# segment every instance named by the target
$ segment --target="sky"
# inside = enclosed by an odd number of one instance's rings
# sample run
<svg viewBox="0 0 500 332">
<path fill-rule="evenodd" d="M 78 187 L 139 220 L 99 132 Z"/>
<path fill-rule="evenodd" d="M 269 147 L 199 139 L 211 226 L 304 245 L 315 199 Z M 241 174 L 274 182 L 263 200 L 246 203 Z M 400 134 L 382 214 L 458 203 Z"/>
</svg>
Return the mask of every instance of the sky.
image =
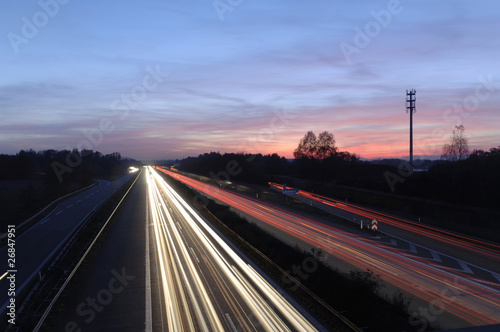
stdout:
<svg viewBox="0 0 500 332">
<path fill-rule="evenodd" d="M 417 111 L 414 115 L 414 154 L 421 157 L 440 156 L 443 144 L 449 143 L 454 125 L 464 125 L 470 149 L 488 149 L 500 146 L 500 66 L 498 60 L 500 53 L 500 2 L 496 0 L 465 1 L 461 0 L 320 1 L 288 0 L 123 0 L 119 1 L 73 0 L 0 0 L 0 154 L 14 154 L 23 149 L 92 149 L 104 153 L 119 152 L 124 156 L 142 160 L 183 158 L 213 151 L 225 152 L 276 153 L 289 159 L 306 131 L 333 132 L 339 149 L 357 154 L 364 158 L 407 157 L 409 149 L 409 118 L 405 103 L 407 90 L 416 89 Z"/>
</svg>

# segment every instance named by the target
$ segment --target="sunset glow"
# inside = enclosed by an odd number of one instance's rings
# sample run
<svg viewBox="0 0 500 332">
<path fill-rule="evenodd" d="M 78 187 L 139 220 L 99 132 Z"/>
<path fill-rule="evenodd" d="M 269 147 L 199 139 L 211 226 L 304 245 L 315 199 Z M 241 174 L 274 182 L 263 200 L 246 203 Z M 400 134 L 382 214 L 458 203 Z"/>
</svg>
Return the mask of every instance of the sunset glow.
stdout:
<svg viewBox="0 0 500 332">
<path fill-rule="evenodd" d="M 500 81 L 497 62 L 500 46 L 497 35 L 500 4 L 496 1 L 483 1 L 480 6 L 468 1 L 374 1 L 359 3 L 327 2 L 315 5 L 300 1 L 281 1 L 241 1 L 222 13 L 210 1 L 178 2 L 152 1 L 127 1 L 120 4 L 72 1 L 53 7 L 49 13 L 35 1 L 5 3 L 0 15 L 0 66 L 2 73 L 0 80 L 0 153 L 14 154 L 23 149 L 58 149 L 89 148 L 107 153 L 115 151 L 135 159 L 176 159 L 212 151 L 228 152 L 275 153 L 291 158 L 299 141 L 307 131 L 331 131 L 335 136 L 339 149 L 368 158 L 408 156 L 409 117 L 405 112 L 405 93 L 407 89 L 417 89 L 417 112 L 414 118 L 415 157 L 439 156 L 455 125 L 464 124 L 471 149 L 488 149 L 499 145 L 500 101 Z"/>
</svg>

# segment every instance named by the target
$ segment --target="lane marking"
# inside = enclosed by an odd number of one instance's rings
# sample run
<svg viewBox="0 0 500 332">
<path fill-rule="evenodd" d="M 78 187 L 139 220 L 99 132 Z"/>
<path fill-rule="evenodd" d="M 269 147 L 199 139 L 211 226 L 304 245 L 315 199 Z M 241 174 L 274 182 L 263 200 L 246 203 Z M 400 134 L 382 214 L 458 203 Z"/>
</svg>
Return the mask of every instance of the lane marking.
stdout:
<svg viewBox="0 0 500 332">
<path fill-rule="evenodd" d="M 225 316 L 233 332 L 237 332 L 238 331 L 231 318 L 228 313 L 225 313 Z"/>
<path fill-rule="evenodd" d="M 431 259 L 434 261 L 440 263 L 442 263 L 442 260 L 438 254 L 438 253 L 432 250 L 430 252 L 433 258 Z"/>
<path fill-rule="evenodd" d="M 40 222 L 40 225 L 44 225 L 43 224 L 50 220 L 50 218 L 45 218 L 47 219 L 42 220 L 42 222 Z"/>
<path fill-rule="evenodd" d="M 145 273 L 145 332 L 152 332 L 152 298 L 151 291 L 152 293 L 151 284 L 151 269 L 150 265 L 149 236 L 149 228 L 150 224 L 149 217 L 149 198 L 146 202 L 146 236 L 145 247 L 146 252 Z"/>
<path fill-rule="evenodd" d="M 70 204 L 70 205 L 65 208 L 69 208 L 73 206 L 75 204 Z"/>
<path fill-rule="evenodd" d="M 395 239 L 391 238 L 390 241 L 390 243 L 389 244 L 393 246 L 396 246 L 397 248 L 398 244 L 397 241 Z"/>
<path fill-rule="evenodd" d="M 60 210 L 60 211 L 55 214 L 58 215 L 64 211 L 62 210 Z"/>
<path fill-rule="evenodd" d="M 190 251 L 191 251 L 194 257 L 198 264 L 200 263 L 200 262 L 195 252 L 194 253 L 194 249 L 191 247 L 190 246 Z"/>
<path fill-rule="evenodd" d="M 467 264 L 463 261 L 457 261 L 462 269 L 463 272 L 470 274 L 474 274 L 474 273 Z"/>
<path fill-rule="evenodd" d="M 82 201 L 82 200 L 81 199 L 76 202 L 78 203 Z"/>
</svg>

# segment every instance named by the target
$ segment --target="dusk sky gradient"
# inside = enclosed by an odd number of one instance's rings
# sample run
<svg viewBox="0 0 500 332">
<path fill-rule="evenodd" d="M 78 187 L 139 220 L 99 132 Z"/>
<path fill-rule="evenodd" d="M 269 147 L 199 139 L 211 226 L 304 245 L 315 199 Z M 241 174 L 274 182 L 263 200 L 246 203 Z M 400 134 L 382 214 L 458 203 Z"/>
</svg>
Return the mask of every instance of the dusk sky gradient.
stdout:
<svg viewBox="0 0 500 332">
<path fill-rule="evenodd" d="M 427 0 L 375 1 L 218 0 L 156 1 L 0 0 L 0 153 L 14 154 L 25 148 L 34 150 L 88 148 L 106 153 L 118 151 L 124 156 L 142 160 L 182 158 L 212 151 L 276 153 L 289 158 L 306 131 L 331 131 L 335 136 L 338 147 L 366 158 L 408 156 L 409 117 L 405 110 L 406 89 L 417 89 L 417 112 L 414 117 L 414 152 L 418 156 L 440 155 L 442 146 L 449 141 L 454 125 L 464 124 L 471 149 L 489 149 L 500 145 L 500 1 Z"/>
</svg>

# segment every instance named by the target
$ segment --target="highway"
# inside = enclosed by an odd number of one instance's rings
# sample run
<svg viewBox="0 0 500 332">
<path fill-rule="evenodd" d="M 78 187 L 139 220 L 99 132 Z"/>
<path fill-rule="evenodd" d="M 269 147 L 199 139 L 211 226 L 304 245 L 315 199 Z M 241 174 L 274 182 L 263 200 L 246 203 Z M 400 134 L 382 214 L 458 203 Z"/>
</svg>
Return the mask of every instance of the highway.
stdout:
<svg viewBox="0 0 500 332">
<path fill-rule="evenodd" d="M 299 240 L 312 246 L 321 248 L 333 257 L 340 259 L 361 270 L 369 269 L 389 283 L 422 300 L 422 305 L 413 312 L 411 319 L 416 326 L 432 322 L 447 313 L 457 318 L 448 327 L 480 326 L 500 323 L 500 284 L 492 282 L 481 282 L 464 272 L 446 268 L 435 262 L 413 255 L 373 239 L 338 228 L 272 205 L 259 200 L 250 198 L 161 168 L 161 171 L 177 179 L 195 189 L 237 209 L 259 221 L 262 227 L 275 229 L 278 237 L 290 241 L 290 239 Z M 493 258 L 497 259 L 494 252 L 487 251 Z"/>
<path fill-rule="evenodd" d="M 113 182 L 98 180 L 98 185 L 91 188 L 65 200 L 59 204 L 42 220 L 21 234 L 15 236 L 15 256 L 16 270 L 15 274 L 16 294 L 21 293 L 32 278 L 38 278 L 43 265 L 56 254 L 66 240 L 85 218 L 89 214 L 100 204 L 109 197 L 133 175 L 129 174 Z M 8 301 L 7 291 L 9 284 L 7 277 L 7 244 L 0 249 L 0 257 L 6 258 L 0 261 L 0 306 L 0 313 L 4 314 Z"/>
<path fill-rule="evenodd" d="M 71 298 L 65 305 L 66 310 L 54 330 L 108 331 L 112 330 L 127 331 L 316 331 L 325 330 L 295 303 L 287 298 L 259 273 L 246 258 L 234 249 L 179 196 L 154 169 L 149 167 L 143 172 L 114 218 L 112 225 L 102 245 Z M 119 287 L 115 271 L 123 271 L 127 279 L 123 287 Z M 100 298 L 99 294 L 108 293 L 108 289 L 113 296 Z"/>
<path fill-rule="evenodd" d="M 311 205 L 343 218 L 355 222 L 358 226 L 362 220 L 366 229 L 375 218 L 378 222 L 378 232 L 385 236 L 377 238 L 377 241 L 419 257 L 424 258 L 437 264 L 446 269 L 461 271 L 480 282 L 489 285 L 500 283 L 500 245 L 448 231 L 414 221 L 407 220 L 378 211 L 301 190 L 293 197 Z M 281 191 L 282 186 L 275 183 L 268 183 L 272 188 Z"/>
<path fill-rule="evenodd" d="M 154 240 L 158 256 L 163 288 L 163 305 L 166 309 L 165 313 L 166 329 L 180 331 L 208 330 L 217 331 L 289 331 L 314 331 L 318 329 L 247 262 L 242 259 L 157 173 L 154 169 L 150 168 L 148 180 L 150 209 L 154 228 L 151 235 Z"/>
</svg>

